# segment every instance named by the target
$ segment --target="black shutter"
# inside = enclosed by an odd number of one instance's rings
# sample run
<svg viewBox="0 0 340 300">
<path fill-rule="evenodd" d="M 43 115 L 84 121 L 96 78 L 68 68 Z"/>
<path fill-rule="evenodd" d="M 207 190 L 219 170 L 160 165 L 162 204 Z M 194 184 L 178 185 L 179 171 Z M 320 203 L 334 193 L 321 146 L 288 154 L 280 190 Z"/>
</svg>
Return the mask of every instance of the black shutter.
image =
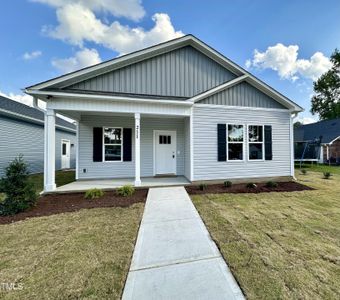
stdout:
<svg viewBox="0 0 340 300">
<path fill-rule="evenodd" d="M 218 161 L 226 161 L 226 124 L 217 124 L 217 144 L 218 150 L 217 148 L 218 156 Z"/>
<path fill-rule="evenodd" d="M 124 128 L 123 131 L 123 161 L 132 161 L 132 129 L 130 128 Z"/>
<path fill-rule="evenodd" d="M 93 130 L 93 162 L 102 162 L 103 158 L 102 156 L 103 154 L 103 131 L 102 127 L 94 127 Z"/>
<path fill-rule="evenodd" d="M 272 160 L 272 126 L 267 125 L 265 126 L 264 127 L 264 133 L 265 151 L 265 160 Z"/>
</svg>

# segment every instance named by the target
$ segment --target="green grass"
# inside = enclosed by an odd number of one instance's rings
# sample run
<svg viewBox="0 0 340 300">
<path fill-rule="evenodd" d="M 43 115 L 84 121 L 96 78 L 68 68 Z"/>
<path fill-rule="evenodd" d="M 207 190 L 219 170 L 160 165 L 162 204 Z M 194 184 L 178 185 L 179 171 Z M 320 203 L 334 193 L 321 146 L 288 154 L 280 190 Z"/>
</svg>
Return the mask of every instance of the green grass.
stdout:
<svg viewBox="0 0 340 300">
<path fill-rule="evenodd" d="M 61 186 L 72 182 L 75 181 L 75 171 L 56 171 L 55 175 L 56 177 L 56 184 L 57 186 Z M 43 189 L 43 175 L 44 174 L 41 173 L 37 174 L 33 174 L 29 176 L 31 181 L 34 185 L 37 192 L 41 192 Z"/>
<path fill-rule="evenodd" d="M 0 249 L 0 283 L 21 283 L 24 289 L 15 291 L 5 291 L 0 288 L 0 299 L 120 299 L 128 271 L 136 237 L 143 210 L 143 204 L 139 203 L 127 208 L 114 208 L 84 209 L 77 212 L 29 219 L 24 221 L 6 225 L 0 225 L 0 234 L 1 238 Z"/>
<path fill-rule="evenodd" d="M 308 164 L 304 163 L 306 164 L 302 164 L 302 169 L 308 170 L 307 171 L 307 172 L 311 171 L 318 172 L 329 172 L 333 174 L 339 174 L 340 176 L 340 166 L 332 166 L 320 164 Z M 295 164 L 295 169 L 298 173 L 300 169 L 300 165 L 299 164 Z"/>
<path fill-rule="evenodd" d="M 252 299 L 340 299 L 340 176 L 335 174 L 330 180 L 322 179 L 322 174 L 314 172 L 309 172 L 305 175 L 299 175 L 300 181 L 317 189 L 312 191 L 281 193 L 238 194 L 200 195 L 192 197 L 195 204 L 213 238 L 218 245 L 232 272 L 239 283 L 247 298 Z"/>
</svg>

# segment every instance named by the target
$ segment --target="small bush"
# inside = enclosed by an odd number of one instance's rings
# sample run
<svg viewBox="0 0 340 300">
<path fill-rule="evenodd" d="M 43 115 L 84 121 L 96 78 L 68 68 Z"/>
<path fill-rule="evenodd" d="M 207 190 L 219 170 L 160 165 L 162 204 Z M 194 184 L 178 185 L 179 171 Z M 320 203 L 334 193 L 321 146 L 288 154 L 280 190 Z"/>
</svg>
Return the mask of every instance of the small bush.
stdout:
<svg viewBox="0 0 340 300">
<path fill-rule="evenodd" d="M 274 188 L 278 187 L 278 183 L 273 181 L 270 181 L 266 182 L 266 187 L 270 188 Z"/>
<path fill-rule="evenodd" d="M 303 169 L 301 170 L 301 174 L 306 175 L 307 174 L 307 170 Z"/>
<path fill-rule="evenodd" d="M 250 182 L 251 183 L 247 183 L 246 187 L 250 189 L 254 189 L 258 186 L 254 183 Z"/>
<path fill-rule="evenodd" d="M 324 179 L 329 179 L 332 175 L 330 172 L 323 172 Z"/>
<path fill-rule="evenodd" d="M 103 190 L 95 188 L 87 190 L 85 194 L 85 198 L 91 200 L 99 198 L 104 196 L 104 194 L 105 194 Z"/>
<path fill-rule="evenodd" d="M 232 186 L 232 182 L 230 181 L 224 181 L 224 187 L 227 188 L 231 187 Z"/>
<path fill-rule="evenodd" d="M 116 191 L 119 196 L 128 197 L 128 196 L 132 196 L 135 192 L 135 188 L 133 186 L 129 185 L 125 185 L 119 188 L 117 188 L 117 191 Z"/>
<path fill-rule="evenodd" d="M 6 194 L 4 193 L 0 193 L 0 204 L 4 202 L 6 198 Z"/>
<path fill-rule="evenodd" d="M 8 166 L 5 170 L 5 175 L 0 181 L 0 189 L 3 194 L 2 199 L 0 202 L 0 215 L 12 215 L 23 211 L 31 207 L 36 204 L 37 199 L 37 195 L 33 185 L 29 180 L 28 173 L 28 167 L 21 154 L 19 157 L 14 159 Z"/>
<path fill-rule="evenodd" d="M 206 190 L 207 186 L 207 184 L 201 183 L 199 186 L 199 190 L 204 191 L 202 190 Z"/>
</svg>

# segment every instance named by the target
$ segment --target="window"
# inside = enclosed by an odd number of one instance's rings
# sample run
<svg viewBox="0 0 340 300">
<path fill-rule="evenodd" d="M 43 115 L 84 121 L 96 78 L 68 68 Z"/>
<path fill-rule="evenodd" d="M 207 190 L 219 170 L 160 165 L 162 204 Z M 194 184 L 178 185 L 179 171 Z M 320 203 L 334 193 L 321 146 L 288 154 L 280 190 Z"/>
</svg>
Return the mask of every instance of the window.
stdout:
<svg viewBox="0 0 340 300">
<path fill-rule="evenodd" d="M 243 160 L 243 155 L 244 133 L 244 126 L 242 125 L 230 125 L 229 123 L 228 127 L 227 142 L 227 155 L 229 162 L 230 160 L 232 161 Z"/>
<path fill-rule="evenodd" d="M 264 126 L 254 125 L 249 125 L 248 128 L 248 133 L 249 153 L 249 160 L 263 160 L 263 146 L 264 148 L 263 138 L 264 134 L 263 133 Z"/>
<path fill-rule="evenodd" d="M 159 135 L 159 144 L 171 144 L 171 136 L 169 135 L 170 136 L 163 135 Z"/>
<path fill-rule="evenodd" d="M 122 128 L 104 128 L 104 161 L 121 161 L 122 159 Z"/>
<path fill-rule="evenodd" d="M 63 156 L 67 155 L 67 147 L 66 143 L 62 143 L 62 155 L 65 155 Z"/>
</svg>

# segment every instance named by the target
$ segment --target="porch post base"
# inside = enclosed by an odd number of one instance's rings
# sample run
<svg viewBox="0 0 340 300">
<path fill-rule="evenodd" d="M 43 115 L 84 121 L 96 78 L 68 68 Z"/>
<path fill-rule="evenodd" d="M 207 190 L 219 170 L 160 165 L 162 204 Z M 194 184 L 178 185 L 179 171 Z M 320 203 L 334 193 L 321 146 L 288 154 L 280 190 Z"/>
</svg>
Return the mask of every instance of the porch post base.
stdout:
<svg viewBox="0 0 340 300">
<path fill-rule="evenodd" d="M 141 180 L 135 180 L 134 184 L 136 187 L 140 187 L 141 185 Z"/>
<path fill-rule="evenodd" d="M 56 190 L 56 184 L 47 184 L 46 186 L 45 184 L 44 191 L 46 192 L 50 192 Z"/>
</svg>

